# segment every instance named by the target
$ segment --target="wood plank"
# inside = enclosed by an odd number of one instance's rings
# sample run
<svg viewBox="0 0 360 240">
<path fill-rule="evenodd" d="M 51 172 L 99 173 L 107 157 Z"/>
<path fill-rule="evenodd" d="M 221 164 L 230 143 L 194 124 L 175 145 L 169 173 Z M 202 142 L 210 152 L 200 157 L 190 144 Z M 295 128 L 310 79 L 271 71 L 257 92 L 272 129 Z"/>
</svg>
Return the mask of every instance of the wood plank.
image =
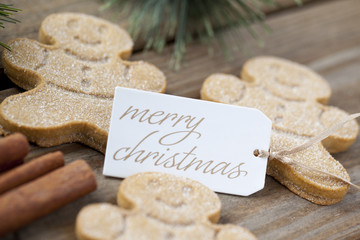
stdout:
<svg viewBox="0 0 360 240">
<path fill-rule="evenodd" d="M 168 68 L 172 49 L 168 47 L 162 56 L 152 52 L 134 55 L 131 60 L 151 59 L 151 62 L 164 71 L 169 83 L 167 93 L 189 97 L 198 98 L 202 82 L 208 75 L 217 72 L 229 73 L 239 75 L 242 64 L 250 57 L 258 55 L 273 55 L 287 58 L 304 64 L 308 64 L 314 60 L 348 48 L 352 48 L 358 46 L 360 39 L 360 32 L 356 31 L 360 12 L 359 0 L 343 0 L 345 1 L 320 2 L 316 2 L 299 10 L 291 10 L 292 14 L 280 14 L 277 16 L 271 17 L 265 22 L 273 29 L 271 34 L 263 34 L 263 39 L 265 43 L 265 48 L 258 47 L 254 40 L 245 30 L 241 30 L 242 38 L 240 38 L 232 31 L 225 33 L 225 37 L 230 42 L 230 46 L 236 46 L 236 42 L 241 42 L 243 51 L 239 50 L 232 50 L 233 61 L 226 61 L 221 51 L 220 47 L 214 47 L 214 56 L 209 56 L 208 51 L 208 47 L 196 44 L 191 45 L 187 51 L 187 58 L 180 72 L 175 72 Z M 332 12 L 331 16 L 323 12 Z M 262 28 L 256 27 L 260 33 Z"/>
<path fill-rule="evenodd" d="M 273 34 L 264 37 L 267 45 L 262 49 L 256 49 L 246 55 L 239 51 L 234 51 L 234 62 L 225 62 L 218 46 L 213 56 L 207 56 L 208 48 L 195 43 L 188 48 L 188 63 L 178 72 L 173 72 L 168 69 L 168 62 L 170 58 L 171 46 L 166 49 L 162 56 L 151 52 L 135 54 L 132 59 L 149 61 L 160 67 L 165 73 L 169 82 L 167 93 L 198 98 L 201 84 L 205 77 L 215 72 L 224 72 L 238 75 L 243 63 L 248 57 L 260 54 L 270 54 L 288 58 L 308 65 L 323 75 L 329 80 L 333 93 L 330 104 L 338 106 L 350 112 L 360 112 L 359 102 L 360 98 L 360 35 L 357 24 L 360 19 L 360 0 L 343 0 L 341 1 L 320 1 L 300 9 L 293 9 L 288 12 L 281 12 L 270 17 L 267 22 L 273 29 Z M 351 189 L 340 203 L 326 207 L 313 204 L 297 196 L 270 177 L 266 177 L 266 187 L 261 191 L 249 197 L 240 197 L 223 194 L 218 194 L 223 206 L 220 223 L 238 224 L 248 228 L 261 239 L 357 239 L 360 235 L 360 193 Z M 12 234 L 7 235 L 4 239 L 8 240 L 19 239 L 74 239 L 74 224 L 77 213 L 84 205 L 95 202 L 116 202 L 116 192 L 121 180 L 102 176 L 103 155 L 80 144 L 66 144 L 46 149 L 33 146 L 28 159 L 50 151 L 61 150 L 65 153 L 66 161 L 70 162 L 78 158 L 85 158 L 95 171 L 99 185 L 97 191 L 31 224 Z M 360 138 L 348 151 L 334 155 L 348 171 L 354 183 L 360 184 Z M 246 50 L 255 45 L 244 30 L 244 38 Z M 227 35 L 234 46 L 238 38 L 231 30 Z M 0 91 L 1 97 L 15 93 L 17 90 Z"/>
<path fill-rule="evenodd" d="M 118 20 L 114 12 L 110 13 L 109 11 L 99 11 L 100 6 L 102 5 L 101 1 L 85 0 L 76 0 L 56 1 L 52 1 L 40 0 L 32 1 L 20 0 L 15 2 L 10 0 L 7 0 L 2 3 L 9 4 L 13 4 L 14 7 L 22 9 L 22 11 L 14 14 L 15 18 L 21 21 L 21 23 L 15 24 L 6 23 L 5 28 L 2 33 L 1 41 L 6 42 L 10 40 L 15 38 L 22 37 L 34 39 L 38 39 L 38 33 L 40 25 L 44 18 L 49 15 L 53 13 L 64 12 L 80 12 L 97 16 L 110 20 Z"/>
<path fill-rule="evenodd" d="M 15 8 L 23 9 L 21 12 L 15 13 L 14 17 L 22 22 L 21 23 L 15 24 L 4 23 L 6 28 L 2 30 L 1 37 L 1 41 L 5 43 L 15 38 L 22 37 L 33 39 L 38 39 L 38 30 L 43 19 L 50 14 L 60 12 L 79 12 L 101 17 L 110 21 L 118 23 L 120 26 L 125 27 L 128 25 L 127 21 L 122 17 L 118 15 L 119 8 L 115 5 L 109 9 L 100 12 L 100 8 L 104 3 L 100 1 L 88 0 L 71 0 L 61 1 L 59 0 L 55 1 L 37 0 L 35 1 L 19 0 L 15 2 L 10 0 L 6 0 L 1 3 L 8 4 L 13 4 Z M 276 0 L 277 5 L 269 7 L 270 6 L 264 6 L 263 8 L 266 13 L 272 13 L 287 9 L 296 6 L 295 0 Z M 136 42 L 134 49 L 138 51 L 142 50 L 145 44 L 145 42 L 140 40 Z M 303 0 L 304 4 L 315 0 Z M 0 47 L 0 53 L 4 50 Z M 0 62 L 0 69 L 2 66 Z M 172 42 L 172 39 L 168 40 Z"/>
</svg>

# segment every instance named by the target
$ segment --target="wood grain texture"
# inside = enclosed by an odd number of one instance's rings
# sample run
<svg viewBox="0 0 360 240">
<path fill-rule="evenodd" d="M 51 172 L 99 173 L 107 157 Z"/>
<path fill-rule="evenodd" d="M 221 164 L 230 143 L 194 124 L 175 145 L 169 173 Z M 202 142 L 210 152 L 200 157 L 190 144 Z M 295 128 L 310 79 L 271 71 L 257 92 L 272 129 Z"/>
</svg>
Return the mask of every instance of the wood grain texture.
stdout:
<svg viewBox="0 0 360 240">
<path fill-rule="evenodd" d="M 263 54 L 281 56 L 308 65 L 329 80 L 333 92 L 329 104 L 339 107 L 351 113 L 360 112 L 360 33 L 358 25 L 360 21 L 360 0 L 341 0 L 336 1 L 316 1 L 301 8 L 292 8 L 272 14 L 266 22 L 272 29 L 272 34 L 262 34 L 266 46 L 259 49 L 245 30 L 241 30 L 241 39 L 236 31 L 229 31 L 224 34 L 231 47 L 242 47 L 242 49 L 232 49 L 233 61 L 226 61 L 219 46 L 214 46 L 214 55 L 208 56 L 208 47 L 195 43 L 188 47 L 187 61 L 179 72 L 174 72 L 168 69 L 172 45 L 167 46 L 162 55 L 151 52 L 135 54 L 130 60 L 143 60 L 151 62 L 163 70 L 168 80 L 167 93 L 195 98 L 199 98 L 199 93 L 202 82 L 209 75 L 216 72 L 222 72 L 238 75 L 245 60 L 252 56 Z M 223 205 L 220 223 L 229 223 L 241 225 L 249 229 L 260 239 L 360 239 L 360 192 L 351 189 L 340 203 L 329 206 L 318 206 L 299 197 L 270 177 L 266 177 L 265 189 L 249 197 L 241 197 L 222 194 L 218 194 Z M 116 193 L 121 180 L 102 176 L 103 155 L 82 145 L 74 143 L 48 148 L 40 148 L 33 145 L 27 160 L 48 152 L 62 150 L 68 163 L 80 158 L 86 159 L 96 174 L 98 183 L 98 190 L 31 224 L 12 234 L 7 235 L 4 239 L 8 240 L 23 239 L 74 239 L 74 224 L 77 213 L 86 204 L 97 202 L 116 202 Z M 111 18 L 111 14 L 98 13 L 99 2 L 87 0 L 41 1 L 35 6 L 34 1 L 21 0 L 16 4 L 23 9 L 23 22 L 16 31 L 5 34 L 6 40 L 16 37 L 25 37 L 36 38 L 38 28 L 42 19 L 51 12 L 78 11 Z M 333 156 L 345 166 L 354 184 L 360 184 L 360 138 L 348 151 Z M 0 91 L 0 101 L 7 96 L 18 93 L 20 89 L 11 89 Z M 255 27 L 261 32 L 261 27 Z"/>
<path fill-rule="evenodd" d="M 68 0 L 64 1 L 58 0 L 54 1 L 38 0 L 34 1 L 20 0 L 15 1 L 9 0 L 3 0 L 2 3 L 7 4 L 12 4 L 13 7 L 22 9 L 22 11 L 14 14 L 15 18 L 21 21 L 21 23 L 15 24 L 5 23 L 6 30 L 1 32 L 1 41 L 5 43 L 15 38 L 24 37 L 34 39 L 38 39 L 38 30 L 43 19 L 50 14 L 61 12 L 80 12 L 96 16 L 115 22 L 119 23 L 120 26 L 124 27 L 128 25 L 127 20 L 117 14 L 119 10 L 116 4 L 109 9 L 100 11 L 100 9 L 103 4 L 100 0 Z M 273 6 L 263 5 L 263 11 L 270 14 L 271 13 L 282 11 L 292 7 L 296 7 L 297 6 L 294 0 L 274 0 L 277 4 Z M 146 42 L 138 40 L 135 44 L 134 49 L 141 52 Z M 304 3 L 310 2 L 315 0 L 303 0 Z M 3 48 L 0 48 L 0 52 L 2 52 Z M 173 40 L 170 38 L 169 42 Z"/>
<path fill-rule="evenodd" d="M 187 50 L 187 58 L 180 72 L 175 72 L 169 69 L 168 66 L 171 56 L 171 47 L 166 49 L 164 55 L 159 55 L 153 52 L 141 53 L 135 55 L 131 58 L 136 60 L 145 59 L 149 59 L 154 64 L 164 71 L 169 83 L 166 92 L 171 94 L 184 96 L 188 97 L 199 98 L 199 90 L 204 79 L 209 75 L 213 73 L 220 72 L 239 75 L 242 65 L 248 58 L 259 55 L 273 55 L 285 58 L 305 64 L 309 64 L 316 59 L 325 57 L 331 54 L 339 51 L 353 48 L 359 45 L 360 31 L 357 32 L 360 9 L 359 4 L 360 0 L 344 0 L 340 1 L 317 1 L 312 4 L 299 8 L 289 10 L 289 14 L 282 12 L 277 15 L 270 16 L 266 23 L 272 29 L 272 33 L 268 34 L 263 31 L 259 25 L 255 27 L 261 35 L 266 47 L 259 47 L 247 31 L 243 29 L 239 31 L 241 39 L 235 30 L 224 33 L 224 37 L 234 49 L 230 48 L 233 60 L 226 61 L 220 47 L 216 45 L 213 49 L 213 55 L 209 56 L 207 46 L 196 44 L 189 46 Z"/>
</svg>

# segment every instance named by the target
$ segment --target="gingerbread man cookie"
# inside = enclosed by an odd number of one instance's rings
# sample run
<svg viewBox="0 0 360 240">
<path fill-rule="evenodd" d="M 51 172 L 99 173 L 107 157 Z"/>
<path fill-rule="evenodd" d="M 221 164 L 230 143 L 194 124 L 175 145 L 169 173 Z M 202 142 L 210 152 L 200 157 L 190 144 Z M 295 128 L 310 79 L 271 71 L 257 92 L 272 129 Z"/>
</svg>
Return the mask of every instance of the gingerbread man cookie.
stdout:
<svg viewBox="0 0 360 240">
<path fill-rule="evenodd" d="M 0 124 L 6 129 L 13 132 L 18 131 L 24 133 L 30 141 L 36 142 L 39 146 L 51 146 L 69 142 L 81 142 L 104 153 L 109 126 L 113 96 L 116 86 L 128 87 L 157 92 L 165 92 L 166 80 L 162 72 L 153 65 L 141 61 L 137 62 L 131 62 L 125 61 L 131 54 L 133 43 L 128 34 L 121 28 L 111 23 L 101 19 L 83 14 L 69 13 L 61 13 L 48 16 L 42 23 L 39 33 L 39 42 L 28 39 L 14 39 L 9 44 L 13 51 L 4 51 L 3 58 L 3 64 L 6 73 L 11 80 L 20 87 L 30 91 L 6 98 L 0 106 Z"/>
<path fill-rule="evenodd" d="M 242 79 L 226 74 L 214 74 L 208 77 L 203 84 L 201 91 L 201 98 L 207 100 L 230 104 L 257 108 L 266 114 L 273 122 L 273 130 L 270 149 L 274 151 L 287 150 L 302 144 L 344 118 L 349 115 L 338 108 L 325 105 L 330 96 L 330 88 L 326 81 L 320 76 L 304 66 L 283 59 L 272 57 L 257 57 L 246 62 L 241 73 Z M 267 173 L 272 176 L 295 193 L 308 200 L 318 204 L 327 205 L 335 203 L 341 200 L 348 190 L 349 185 L 327 175 L 282 162 L 277 159 L 269 161 Z M 355 140 L 358 133 L 358 124 L 353 120 L 321 142 L 305 150 L 288 156 L 293 160 L 300 163 L 336 175 L 349 181 L 349 176 L 343 166 L 329 154 L 346 150 Z"/>
<path fill-rule="evenodd" d="M 178 176 L 161 173 L 139 173 L 125 179 L 120 186 L 117 197 L 118 206 L 105 203 L 92 204 L 85 207 L 81 210 L 77 217 L 76 224 L 76 232 L 78 239 L 85 240 L 98 240 L 105 239 L 109 240 L 136 239 L 170 239 L 174 240 L 187 239 L 214 239 L 219 240 L 244 239 L 256 239 L 254 235 L 247 230 L 241 227 L 233 225 L 222 225 L 214 224 L 219 220 L 221 204 L 216 194 L 205 186 L 195 181 Z"/>
</svg>

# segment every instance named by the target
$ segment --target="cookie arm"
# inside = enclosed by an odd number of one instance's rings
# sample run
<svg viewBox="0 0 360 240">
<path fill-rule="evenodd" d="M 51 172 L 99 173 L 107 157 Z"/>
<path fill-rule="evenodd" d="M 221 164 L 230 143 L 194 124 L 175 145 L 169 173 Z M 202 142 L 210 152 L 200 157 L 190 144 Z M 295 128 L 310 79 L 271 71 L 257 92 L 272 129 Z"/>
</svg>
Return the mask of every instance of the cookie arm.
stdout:
<svg viewBox="0 0 360 240">
<path fill-rule="evenodd" d="M 4 67 L 6 75 L 17 85 L 22 88 L 28 90 L 34 88 L 42 83 L 43 81 L 39 74 L 35 72 L 40 68 L 46 63 L 48 55 L 49 47 L 45 45 L 39 43 L 33 40 L 27 39 L 23 39 L 19 38 L 11 41 L 7 44 L 11 47 L 11 51 L 3 51 L 2 63 Z"/>
<path fill-rule="evenodd" d="M 356 120 L 352 120 L 347 123 L 340 129 L 322 141 L 323 146 L 331 153 L 335 153 L 344 151 L 348 149 L 355 141 L 359 131 L 359 126 Z M 347 118 L 349 114 L 342 110 L 336 107 L 330 106 L 322 106 L 322 113 L 320 117 L 320 120 L 325 130 L 336 124 L 341 120 Z"/>
<path fill-rule="evenodd" d="M 123 61 L 123 63 L 126 67 L 126 70 L 124 74 L 125 78 L 129 80 L 129 87 L 144 90 L 163 93 L 166 88 L 166 78 L 164 74 L 158 68 L 151 64 L 146 62 L 140 61 L 135 62 Z"/>
<path fill-rule="evenodd" d="M 110 121 L 112 101 L 111 99 L 99 99 L 84 95 L 74 97 L 75 93 L 68 91 L 49 85 L 45 85 L 27 92 L 12 96 L 4 100 L 0 106 L 0 124 L 6 129 L 12 132 L 20 132 L 27 136 L 28 140 L 36 143 L 41 146 L 46 147 L 72 142 L 80 142 L 90 146 L 101 152 L 105 152 L 108 127 Z"/>
</svg>

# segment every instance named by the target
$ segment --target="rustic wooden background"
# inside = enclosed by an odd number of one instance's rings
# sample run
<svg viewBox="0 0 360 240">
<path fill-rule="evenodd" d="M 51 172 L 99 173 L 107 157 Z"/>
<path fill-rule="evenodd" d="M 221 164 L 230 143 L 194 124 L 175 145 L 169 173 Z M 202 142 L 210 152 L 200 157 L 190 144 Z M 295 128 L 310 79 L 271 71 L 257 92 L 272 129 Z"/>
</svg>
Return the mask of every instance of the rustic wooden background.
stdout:
<svg viewBox="0 0 360 240">
<path fill-rule="evenodd" d="M 271 27 L 272 33 L 268 34 L 258 28 L 266 47 L 260 48 L 244 30 L 241 40 L 231 30 L 226 33 L 230 46 L 239 46 L 239 50 L 233 50 L 233 61 L 226 61 L 219 48 L 215 46 L 213 56 L 208 56 L 208 47 L 195 43 L 188 47 L 187 60 L 179 72 L 169 70 L 168 65 L 172 48 L 170 41 L 162 55 L 153 52 L 143 53 L 141 43 L 137 44 L 131 60 L 143 59 L 156 65 L 164 72 L 168 80 L 167 93 L 194 98 L 198 98 L 201 85 L 206 76 L 216 72 L 230 73 L 238 75 L 245 60 L 252 56 L 267 54 L 279 56 L 308 65 L 326 78 L 330 83 L 333 93 L 329 104 L 337 106 L 351 113 L 360 112 L 360 0 L 315 0 L 305 1 L 305 5 L 299 8 L 290 0 L 279 0 L 284 7 L 266 9 L 269 13 L 266 23 Z M 360 192 L 351 189 L 340 203 L 330 206 L 317 206 L 297 196 L 270 177 L 266 177 L 266 187 L 261 191 L 249 197 L 241 197 L 222 194 L 218 194 L 223 205 L 220 222 L 242 225 L 250 230 L 260 239 L 360 239 Z M 116 192 L 121 180 L 102 176 L 103 155 L 98 152 L 80 144 L 65 144 L 50 148 L 32 147 L 28 159 L 56 150 L 64 151 L 67 163 L 80 158 L 86 159 L 96 173 L 98 182 L 98 190 L 79 200 L 15 232 L 4 237 L 5 240 L 26 239 L 74 239 L 74 223 L 78 211 L 87 204 L 97 202 L 116 202 Z M 67 11 L 87 13 L 118 21 L 115 8 L 101 13 L 99 9 L 102 3 L 96 0 L 36 0 L 31 1 L 21 0 L 17 1 L 1 1 L 7 3 L 12 3 L 23 11 L 15 16 L 23 22 L 15 25 L 7 24 L 5 30 L 0 30 L 0 41 L 4 42 L 17 37 L 37 38 L 37 33 L 41 22 L 48 14 Z M 354 183 L 360 184 L 360 138 L 348 151 L 334 155 L 348 171 Z M 20 92 L 2 73 L 0 79 L 0 101 L 12 94 Z"/>
</svg>

